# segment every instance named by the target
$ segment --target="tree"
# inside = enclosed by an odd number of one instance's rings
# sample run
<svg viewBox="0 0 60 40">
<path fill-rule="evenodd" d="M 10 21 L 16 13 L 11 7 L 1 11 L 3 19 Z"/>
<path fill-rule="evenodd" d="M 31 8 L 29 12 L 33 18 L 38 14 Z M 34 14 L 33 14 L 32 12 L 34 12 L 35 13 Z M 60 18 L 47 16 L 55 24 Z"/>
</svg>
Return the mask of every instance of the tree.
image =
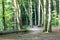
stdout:
<svg viewBox="0 0 60 40">
<path fill-rule="evenodd" d="M 6 29 L 6 25 L 5 20 L 5 16 L 4 11 L 5 13 L 4 4 L 4 0 L 2 0 L 2 6 L 3 12 L 2 10 L 3 16 L 3 27 L 5 31 Z"/>
<path fill-rule="evenodd" d="M 40 5 L 41 5 L 42 15 L 42 22 L 41 26 L 43 26 L 44 22 L 43 24 L 44 18 L 44 14 L 43 16 L 44 11 L 43 4 L 42 5 L 43 1 L 41 0 Z"/>
<path fill-rule="evenodd" d="M 20 1 L 13 0 L 14 4 L 14 23 L 15 21 L 14 29 L 15 31 L 19 29 L 19 30 L 22 29 L 22 24 L 21 13 L 19 2 Z"/>
<path fill-rule="evenodd" d="M 16 25 L 17 21 L 17 12 L 18 14 L 17 9 L 17 4 L 16 0 L 13 0 L 14 10 L 14 24 L 15 22 L 14 29 L 16 32 L 17 28 L 17 23 Z"/>
<path fill-rule="evenodd" d="M 35 3 L 37 2 L 34 2 L 34 9 L 35 21 L 34 20 L 35 25 L 37 25 L 36 21 L 37 23 L 36 19 L 37 15 L 36 17 L 36 4 Z"/>
<path fill-rule="evenodd" d="M 40 0 L 38 0 L 38 26 L 40 26 Z"/>
<path fill-rule="evenodd" d="M 48 9 L 49 14 L 48 15 L 48 21 L 47 28 L 47 32 L 51 32 L 52 31 L 51 26 L 51 0 L 49 0 L 48 3 L 49 4 Z"/>
<path fill-rule="evenodd" d="M 18 30 L 23 29 L 22 25 L 22 21 L 21 12 L 20 5 L 22 4 L 18 2 L 21 2 L 19 1 L 14 0 L 14 11 L 15 17 L 14 18 L 14 22 L 16 22 L 15 29 L 16 31 L 17 29 L 16 28 L 20 29 Z M 16 25 L 17 25 L 17 26 L 16 27 Z"/>
<path fill-rule="evenodd" d="M 46 12 L 46 0 L 42 1 L 44 2 L 44 31 L 43 29 L 44 32 L 47 31 L 47 20 L 46 15 L 47 17 Z"/>
<path fill-rule="evenodd" d="M 32 13 L 33 15 L 32 8 L 32 0 L 28 0 L 30 1 L 29 4 L 29 15 L 30 25 L 32 28 L 33 23 L 32 25 Z"/>
<path fill-rule="evenodd" d="M 59 20 L 59 31 L 60 29 L 60 0 L 59 1 L 59 16 L 58 14 Z"/>
<path fill-rule="evenodd" d="M 22 4 L 19 5 L 18 3 L 18 15 L 19 25 L 20 29 L 23 29 L 22 25 L 22 21 L 21 12 L 20 5 Z M 19 1 L 18 0 L 18 2 L 19 2 Z"/>
</svg>

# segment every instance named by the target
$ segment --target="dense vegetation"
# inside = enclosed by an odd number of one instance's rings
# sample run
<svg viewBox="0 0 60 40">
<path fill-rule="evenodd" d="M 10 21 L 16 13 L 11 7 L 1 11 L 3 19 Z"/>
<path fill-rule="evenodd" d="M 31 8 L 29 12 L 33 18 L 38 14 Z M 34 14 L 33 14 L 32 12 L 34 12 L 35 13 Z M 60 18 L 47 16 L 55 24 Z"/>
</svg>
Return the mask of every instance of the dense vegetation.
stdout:
<svg viewBox="0 0 60 40">
<path fill-rule="evenodd" d="M 45 28 L 44 31 L 48 31 L 51 32 L 52 31 L 51 27 L 53 26 L 51 25 L 56 26 L 60 25 L 60 21 L 59 23 L 60 19 L 59 15 L 60 17 L 60 11 L 59 13 L 60 5 L 59 7 L 60 2 L 59 4 L 60 1 L 58 0 L 0 0 L 0 31 L 20 31 L 22 29 L 28 29 L 32 27 L 34 26 L 32 25 L 35 25 L 39 27 L 44 27 Z"/>
</svg>

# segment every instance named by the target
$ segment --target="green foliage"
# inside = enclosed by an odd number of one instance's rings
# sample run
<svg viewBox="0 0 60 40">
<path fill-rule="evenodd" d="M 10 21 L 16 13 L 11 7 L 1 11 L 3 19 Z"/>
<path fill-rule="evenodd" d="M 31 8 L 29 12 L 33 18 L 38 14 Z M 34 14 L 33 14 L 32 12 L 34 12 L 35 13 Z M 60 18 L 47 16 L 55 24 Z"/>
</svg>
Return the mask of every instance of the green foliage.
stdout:
<svg viewBox="0 0 60 40">
<path fill-rule="evenodd" d="M 0 3 L 0 18 L 2 18 L 2 5 Z"/>
<path fill-rule="evenodd" d="M 3 31 L 3 25 L 1 17 L 0 20 L 0 31 Z"/>
<path fill-rule="evenodd" d="M 3 17 L 1 13 L 0 16 L 1 19 Z"/>
<path fill-rule="evenodd" d="M 11 0 L 4 0 L 4 7 L 5 13 L 4 11 L 5 16 L 4 14 L 6 26 L 6 30 L 12 30 L 12 26 L 14 25 L 14 22 L 10 21 L 12 20 L 13 10 L 13 6 Z M 1 4 L 2 0 L 0 0 L 0 4 L 1 2 L 0 7 L 0 20 L 2 20 L 3 15 L 2 14 L 2 9 L 3 11 L 2 6 L 2 2 Z M 0 32 L 2 30 L 3 24 L 2 22 L 4 21 L 1 21 L 0 22 Z"/>
<path fill-rule="evenodd" d="M 13 28 L 12 27 L 8 27 L 7 26 L 6 31 L 13 31 Z"/>
<path fill-rule="evenodd" d="M 4 15 L 2 15 L 2 11 L 3 9 L 2 9 L 2 0 L 0 0 L 0 31 L 3 31 L 3 21 L 2 21 L 2 17 L 4 16 L 5 17 L 6 26 L 7 28 L 6 29 L 7 31 L 12 31 L 13 30 L 13 26 L 16 24 L 15 22 L 14 23 L 12 19 L 13 19 L 13 16 L 12 16 L 14 12 L 13 10 L 15 8 L 13 7 L 14 6 L 12 2 L 12 0 L 3 0 L 4 1 L 4 10 L 5 10 Z M 58 16 L 57 13 L 52 13 L 52 22 L 51 23 L 52 23 L 52 25 L 58 25 Z M 22 2 L 19 3 L 20 7 L 21 7 L 21 11 L 22 11 L 22 20 L 24 17 L 26 18 L 25 11 L 24 11 L 25 10 L 24 7 L 22 6 Z M 29 3 L 28 2 L 29 2 L 29 0 L 23 0 L 24 1 L 25 7 L 28 10 L 29 7 Z M 24 29 L 27 29 L 27 30 L 30 29 L 30 26 L 28 25 L 23 26 Z M 37 0 L 32 0 L 33 3 L 32 8 L 33 9 L 33 6 L 35 2 L 35 5 L 37 5 Z M 41 0 L 42 7 L 44 8 L 44 5 L 43 5 L 43 0 Z M 21 0 L 18 0 L 18 1 L 21 1 Z M 28 16 L 31 16 L 28 14 Z M 35 9 L 37 9 L 36 7 Z M 35 18 L 33 17 L 33 19 Z M 36 19 L 38 21 L 38 19 Z M 21 3 L 21 5 L 20 4 Z M 36 11 L 37 12 L 37 10 Z M 37 6 L 36 6 L 37 7 Z M 34 15 L 34 14 L 33 14 Z M 55 15 L 56 14 L 56 15 Z"/>
<path fill-rule="evenodd" d="M 29 7 L 28 0 L 26 0 L 24 2 L 27 9 Z"/>
<path fill-rule="evenodd" d="M 24 27 L 23 25 L 23 28 L 29 30 L 31 27 L 29 25 L 25 25 Z"/>
<path fill-rule="evenodd" d="M 2 0 L 0 0 L 0 3 L 2 3 Z"/>
<path fill-rule="evenodd" d="M 58 17 L 57 13 L 52 13 L 52 23 L 51 21 L 52 25 L 58 25 Z M 55 16 L 55 14 L 56 14 L 56 15 Z"/>
</svg>

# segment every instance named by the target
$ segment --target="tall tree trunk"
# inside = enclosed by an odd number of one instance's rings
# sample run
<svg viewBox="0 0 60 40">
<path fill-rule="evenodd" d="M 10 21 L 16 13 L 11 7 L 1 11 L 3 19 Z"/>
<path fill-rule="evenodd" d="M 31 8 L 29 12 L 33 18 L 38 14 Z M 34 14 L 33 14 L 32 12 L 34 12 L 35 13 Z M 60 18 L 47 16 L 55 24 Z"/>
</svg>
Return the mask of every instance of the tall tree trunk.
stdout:
<svg viewBox="0 0 60 40">
<path fill-rule="evenodd" d="M 42 14 L 42 25 L 40 26 L 43 26 L 44 18 L 44 14 L 43 16 L 44 11 L 43 13 L 44 9 L 43 8 L 42 2 L 40 2 L 41 6 Z"/>
<path fill-rule="evenodd" d="M 48 3 L 49 4 L 48 7 L 48 13 L 49 11 L 48 17 L 48 21 L 47 28 L 47 32 L 51 32 L 52 31 L 51 28 L 51 0 L 49 0 Z"/>
<path fill-rule="evenodd" d="M 15 9 L 17 13 L 16 12 L 17 20 L 17 27 L 20 31 L 21 30 L 23 29 L 22 24 L 22 22 L 21 11 L 20 7 L 21 3 L 20 4 L 21 0 L 19 1 L 15 0 L 17 1 L 16 4 L 16 9 Z"/>
<path fill-rule="evenodd" d="M 17 5 L 16 0 L 13 0 L 14 10 L 14 24 L 15 22 L 14 28 L 15 32 L 17 29 L 17 12 L 18 14 L 17 9 Z"/>
<path fill-rule="evenodd" d="M 23 29 L 22 25 L 22 21 L 21 12 L 20 6 L 18 4 L 18 17 L 19 21 L 20 29 Z"/>
<path fill-rule="evenodd" d="M 34 10 L 35 20 L 34 24 L 35 22 L 35 25 L 37 25 L 36 18 L 36 6 L 34 2 Z"/>
<path fill-rule="evenodd" d="M 3 14 L 3 26 L 4 28 L 2 29 L 6 30 L 6 25 L 5 20 L 5 16 L 4 11 L 5 13 L 4 6 L 4 0 L 2 0 L 2 6 L 3 12 L 2 10 Z"/>
<path fill-rule="evenodd" d="M 32 13 L 33 15 L 32 8 L 32 0 L 30 0 L 29 5 L 29 16 L 30 24 L 31 28 L 33 24 L 32 21 Z"/>
<path fill-rule="evenodd" d="M 59 20 L 59 32 L 60 30 L 60 0 L 59 1 L 59 16 L 58 14 Z"/>
<path fill-rule="evenodd" d="M 47 20 L 46 15 L 47 17 L 46 10 L 46 0 L 42 1 L 44 2 L 44 31 L 43 29 L 44 32 L 47 31 Z"/>
<path fill-rule="evenodd" d="M 40 0 L 38 0 L 38 26 L 40 26 Z"/>
</svg>

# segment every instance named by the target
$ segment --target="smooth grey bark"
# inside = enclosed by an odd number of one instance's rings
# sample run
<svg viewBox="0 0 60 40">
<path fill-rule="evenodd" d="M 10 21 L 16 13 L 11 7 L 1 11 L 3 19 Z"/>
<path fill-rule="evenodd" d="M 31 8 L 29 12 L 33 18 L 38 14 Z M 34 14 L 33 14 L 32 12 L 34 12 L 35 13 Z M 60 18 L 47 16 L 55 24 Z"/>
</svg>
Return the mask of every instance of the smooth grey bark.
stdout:
<svg viewBox="0 0 60 40">
<path fill-rule="evenodd" d="M 29 14 L 30 26 L 32 27 L 33 26 L 32 21 L 32 13 L 33 15 L 32 6 L 32 0 L 28 0 L 30 1 L 29 4 Z"/>
<path fill-rule="evenodd" d="M 52 31 L 51 26 L 51 0 L 49 0 L 48 3 L 49 4 L 48 7 L 48 14 L 49 12 L 48 17 L 48 21 L 47 28 L 47 32 L 51 32 Z"/>
<path fill-rule="evenodd" d="M 35 25 L 37 25 L 36 20 L 36 16 L 37 18 L 36 13 L 36 6 L 34 2 L 34 10 L 35 20 L 34 24 L 35 22 Z"/>
<path fill-rule="evenodd" d="M 58 26 L 59 30 L 60 30 L 60 0 L 59 1 L 59 16 L 58 14 L 59 20 L 59 26 L 58 24 L 59 28 Z"/>
<path fill-rule="evenodd" d="M 38 0 L 38 26 L 40 26 L 40 0 Z"/>
<path fill-rule="evenodd" d="M 47 26 L 46 23 L 47 25 L 46 20 L 47 22 L 46 13 L 46 0 L 42 1 L 44 2 L 44 31 L 43 29 L 44 32 L 47 31 Z"/>
<path fill-rule="evenodd" d="M 44 9 L 42 3 L 43 2 L 40 2 L 41 6 L 42 14 L 42 25 L 40 26 L 43 26 L 44 19 L 44 15 L 43 12 L 44 14 Z"/>
<path fill-rule="evenodd" d="M 19 23 L 20 29 L 23 29 L 22 25 L 22 21 L 21 12 L 20 6 L 18 4 L 18 15 Z"/>
</svg>

